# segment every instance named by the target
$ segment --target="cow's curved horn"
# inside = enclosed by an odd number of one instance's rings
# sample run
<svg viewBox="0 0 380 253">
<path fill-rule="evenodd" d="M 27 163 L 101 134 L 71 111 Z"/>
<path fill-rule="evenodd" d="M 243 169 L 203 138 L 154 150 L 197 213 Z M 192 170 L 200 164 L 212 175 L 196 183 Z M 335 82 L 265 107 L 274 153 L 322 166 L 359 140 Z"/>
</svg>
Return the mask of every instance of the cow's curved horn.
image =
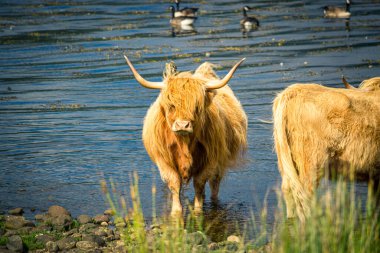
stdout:
<svg viewBox="0 0 380 253">
<path fill-rule="evenodd" d="M 227 75 L 222 79 L 220 80 L 214 80 L 210 81 L 206 84 L 206 88 L 209 90 L 218 89 L 226 85 L 232 77 L 237 68 L 246 58 L 244 58 L 242 59 L 234 65 Z"/>
<path fill-rule="evenodd" d="M 358 89 L 348 83 L 344 76 L 342 76 L 342 81 L 347 89 Z"/>
<path fill-rule="evenodd" d="M 129 60 L 127 56 L 124 55 L 125 60 L 126 58 L 127 63 L 129 66 L 136 80 L 144 87 L 151 89 L 161 89 L 164 87 L 164 83 L 162 82 L 153 82 L 145 80 L 144 78 L 140 76 L 140 75 L 136 70 L 132 64 Z"/>
</svg>

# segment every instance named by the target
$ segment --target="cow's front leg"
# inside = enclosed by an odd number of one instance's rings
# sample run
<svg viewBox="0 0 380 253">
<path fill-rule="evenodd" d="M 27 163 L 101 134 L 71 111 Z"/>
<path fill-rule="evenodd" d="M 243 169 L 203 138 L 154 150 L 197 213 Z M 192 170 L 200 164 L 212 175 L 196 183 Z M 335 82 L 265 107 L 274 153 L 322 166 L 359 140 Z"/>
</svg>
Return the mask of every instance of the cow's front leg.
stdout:
<svg viewBox="0 0 380 253">
<path fill-rule="evenodd" d="M 171 167 L 164 162 L 160 160 L 157 164 L 159 168 L 160 174 L 163 181 L 167 183 L 168 187 L 171 192 L 172 196 L 171 216 L 177 216 L 182 214 L 182 206 L 180 201 L 181 181 L 180 177 L 175 169 Z"/>
<path fill-rule="evenodd" d="M 196 175 L 198 176 L 195 176 L 193 181 L 194 183 L 195 194 L 194 203 L 194 210 L 197 214 L 198 213 L 202 211 L 205 194 L 205 185 L 207 181 L 207 179 L 206 177 L 201 175 Z"/>
<path fill-rule="evenodd" d="M 213 177 L 213 178 L 209 180 L 209 183 L 211 191 L 211 199 L 213 202 L 217 202 L 218 198 L 219 188 L 222 177 L 218 174 Z"/>
</svg>

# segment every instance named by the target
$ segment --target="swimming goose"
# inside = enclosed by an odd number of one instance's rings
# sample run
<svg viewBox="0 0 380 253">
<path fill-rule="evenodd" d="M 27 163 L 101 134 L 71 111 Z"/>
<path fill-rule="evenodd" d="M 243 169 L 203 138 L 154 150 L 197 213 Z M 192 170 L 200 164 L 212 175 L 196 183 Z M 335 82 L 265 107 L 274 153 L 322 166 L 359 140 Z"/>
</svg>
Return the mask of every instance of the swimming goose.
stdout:
<svg viewBox="0 0 380 253">
<path fill-rule="evenodd" d="M 183 16 L 190 17 L 195 17 L 198 10 L 198 8 L 192 8 L 186 7 L 182 9 L 179 8 L 180 0 L 175 0 L 176 6 L 175 17 L 179 17 Z"/>
<path fill-rule="evenodd" d="M 328 18 L 349 18 L 351 14 L 350 11 L 350 4 L 351 4 L 350 0 L 346 0 L 346 4 L 345 8 L 341 7 L 331 6 L 326 6 L 322 9 L 324 9 L 324 16 Z"/>
<path fill-rule="evenodd" d="M 183 16 L 175 17 L 175 10 L 174 6 L 170 6 L 170 8 L 172 15 L 170 21 L 171 25 L 178 26 L 187 26 L 192 25 L 197 18 L 198 17 L 190 16 Z"/>
<path fill-rule="evenodd" d="M 240 20 L 240 24 L 246 29 L 249 30 L 258 28 L 259 24 L 259 20 L 254 17 L 248 17 L 247 15 L 247 11 L 251 9 L 253 9 L 247 6 L 244 6 L 243 9 L 243 19 Z"/>
</svg>

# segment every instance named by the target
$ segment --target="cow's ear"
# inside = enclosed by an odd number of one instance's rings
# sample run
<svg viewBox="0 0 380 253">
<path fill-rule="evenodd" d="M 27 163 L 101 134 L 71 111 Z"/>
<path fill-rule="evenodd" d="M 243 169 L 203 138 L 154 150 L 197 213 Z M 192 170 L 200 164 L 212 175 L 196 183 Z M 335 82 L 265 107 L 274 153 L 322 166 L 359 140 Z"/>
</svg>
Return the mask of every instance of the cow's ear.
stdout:
<svg viewBox="0 0 380 253">
<path fill-rule="evenodd" d="M 215 96 L 217 92 L 216 90 L 207 90 L 206 93 L 205 100 L 205 104 L 206 108 L 209 104 L 211 104 L 213 99 Z"/>
</svg>

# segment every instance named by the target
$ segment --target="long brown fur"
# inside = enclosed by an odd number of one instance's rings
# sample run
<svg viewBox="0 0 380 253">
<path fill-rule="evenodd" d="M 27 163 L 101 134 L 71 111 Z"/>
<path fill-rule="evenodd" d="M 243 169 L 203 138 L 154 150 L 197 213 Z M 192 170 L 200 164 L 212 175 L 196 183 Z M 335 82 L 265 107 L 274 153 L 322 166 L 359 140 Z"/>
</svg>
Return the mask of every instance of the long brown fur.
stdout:
<svg viewBox="0 0 380 253">
<path fill-rule="evenodd" d="M 217 90 L 208 91 L 205 86 L 206 82 L 215 79 L 219 79 L 213 70 L 213 65 L 205 62 L 194 73 L 186 72 L 179 73 L 172 71 L 173 67 L 167 67 L 168 71 L 164 73 L 164 82 L 166 86 L 161 91 L 158 97 L 149 109 L 144 120 L 143 135 L 143 141 L 148 154 L 158 167 L 162 178 L 168 185 L 173 194 L 172 214 L 182 210 L 178 197 L 182 184 L 193 178 L 196 195 L 195 206 L 202 207 L 203 198 L 199 196 L 204 194 L 204 184 L 209 181 L 212 192 L 212 197 L 217 197 L 219 183 L 225 173 L 227 168 L 233 166 L 247 147 L 246 133 L 247 129 L 247 117 L 240 103 L 227 85 Z M 194 133 L 187 135 L 179 135 L 172 132 L 171 127 L 176 118 L 190 120 L 193 124 Z"/>
<path fill-rule="evenodd" d="M 359 90 L 330 88 L 315 84 L 293 84 L 275 97 L 273 107 L 274 129 L 274 137 L 279 169 L 282 179 L 282 189 L 286 203 L 288 217 L 293 217 L 297 215 L 302 220 L 310 213 L 309 201 L 322 176 L 327 173 L 350 175 L 354 174 L 358 180 L 371 178 L 378 181 L 380 177 L 380 89 L 373 89 L 365 91 L 360 90 L 364 87 L 378 87 L 380 79 L 365 80 Z"/>
</svg>

